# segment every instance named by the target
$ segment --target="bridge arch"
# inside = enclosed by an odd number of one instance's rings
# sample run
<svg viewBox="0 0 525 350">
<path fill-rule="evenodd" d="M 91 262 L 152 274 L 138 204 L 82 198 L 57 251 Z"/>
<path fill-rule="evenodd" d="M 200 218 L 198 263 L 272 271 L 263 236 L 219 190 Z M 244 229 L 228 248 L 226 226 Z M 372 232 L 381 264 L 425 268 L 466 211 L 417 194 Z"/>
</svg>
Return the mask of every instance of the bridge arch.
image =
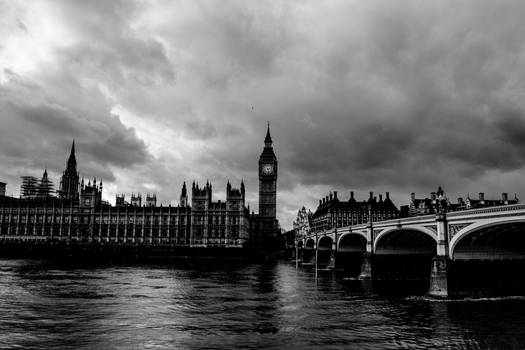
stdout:
<svg viewBox="0 0 525 350">
<path fill-rule="evenodd" d="M 329 236 L 325 235 L 325 236 L 320 237 L 318 241 L 318 250 L 330 250 L 332 249 L 333 239 Z"/>
<path fill-rule="evenodd" d="M 424 227 L 416 226 L 408 226 L 404 227 L 397 227 L 383 230 L 375 237 L 374 244 L 374 253 L 381 253 L 381 249 L 388 246 L 397 247 L 398 253 L 406 253 L 411 254 L 416 253 L 421 253 L 425 254 L 436 253 L 437 238 L 437 234 L 433 231 Z"/>
<path fill-rule="evenodd" d="M 306 240 L 306 242 L 305 247 L 311 249 L 315 248 L 315 243 L 314 239 L 310 238 Z"/>
<path fill-rule="evenodd" d="M 372 272 L 375 278 L 384 279 L 409 279 L 428 280 L 430 276 L 431 259 L 437 254 L 437 236 L 433 230 L 428 229 L 416 226 L 398 227 L 388 228 L 378 234 L 374 242 L 374 265 Z"/>
<path fill-rule="evenodd" d="M 455 260 L 470 259 L 476 259 L 480 260 L 491 259 L 512 259 L 516 258 L 523 259 L 525 256 L 525 217 L 513 219 L 505 218 L 497 218 L 485 219 L 467 226 L 458 231 L 452 238 L 449 243 L 449 254 L 450 258 Z"/>
<path fill-rule="evenodd" d="M 338 251 L 343 252 L 365 252 L 368 239 L 366 235 L 360 232 L 350 232 L 342 235 L 338 238 L 337 247 Z"/>
</svg>

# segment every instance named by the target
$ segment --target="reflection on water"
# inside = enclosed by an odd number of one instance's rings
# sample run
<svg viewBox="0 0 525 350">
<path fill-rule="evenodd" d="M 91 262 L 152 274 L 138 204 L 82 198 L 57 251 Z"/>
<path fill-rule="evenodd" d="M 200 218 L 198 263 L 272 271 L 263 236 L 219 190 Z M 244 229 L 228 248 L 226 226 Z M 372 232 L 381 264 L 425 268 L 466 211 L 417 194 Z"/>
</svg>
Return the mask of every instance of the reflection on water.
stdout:
<svg viewBox="0 0 525 350">
<path fill-rule="evenodd" d="M 399 293 L 388 293 L 388 286 L 349 280 L 331 273 L 320 273 L 317 282 L 311 270 L 301 269 L 297 271 L 292 264 L 281 263 L 270 267 L 234 262 L 201 261 L 172 266 L 66 266 L 32 260 L 0 260 L 0 348 L 119 348 L 123 349 L 144 348 L 271 348 L 314 349 L 324 346 L 328 348 L 384 349 L 411 348 L 419 349 L 466 348 L 521 349 L 525 347 L 525 300 L 517 298 L 439 302 L 417 297 L 398 297 Z"/>
</svg>

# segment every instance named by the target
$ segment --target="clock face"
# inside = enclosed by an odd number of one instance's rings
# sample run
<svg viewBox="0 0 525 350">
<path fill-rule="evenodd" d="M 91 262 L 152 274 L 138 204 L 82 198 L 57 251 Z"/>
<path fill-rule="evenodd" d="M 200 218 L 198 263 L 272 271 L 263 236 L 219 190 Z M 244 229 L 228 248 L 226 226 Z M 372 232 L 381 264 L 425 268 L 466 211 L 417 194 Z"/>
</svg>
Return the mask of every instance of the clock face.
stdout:
<svg viewBox="0 0 525 350">
<path fill-rule="evenodd" d="M 269 175 L 273 173 L 273 165 L 269 164 L 265 164 L 264 166 L 263 164 L 262 170 L 263 174 Z"/>
</svg>

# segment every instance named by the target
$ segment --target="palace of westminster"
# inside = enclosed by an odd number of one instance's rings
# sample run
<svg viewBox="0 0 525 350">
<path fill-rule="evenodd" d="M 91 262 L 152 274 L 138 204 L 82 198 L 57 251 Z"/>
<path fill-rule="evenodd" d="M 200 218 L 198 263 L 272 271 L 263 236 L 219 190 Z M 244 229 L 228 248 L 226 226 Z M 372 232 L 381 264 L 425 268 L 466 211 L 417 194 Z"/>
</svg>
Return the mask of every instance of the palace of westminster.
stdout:
<svg viewBox="0 0 525 350">
<path fill-rule="evenodd" d="M 45 170 L 41 180 L 23 175 L 20 198 L 5 196 L 5 183 L 0 182 L 0 242 L 42 242 L 53 243 L 60 242 L 103 243 L 125 245 L 165 245 L 183 247 L 213 247 L 230 248 L 275 246 L 281 238 L 279 234 L 279 224 L 276 218 L 277 161 L 268 125 L 264 146 L 258 162 L 259 190 L 259 214 L 251 213 L 245 204 L 245 186 L 242 181 L 238 189 L 227 183 L 225 201 L 212 201 L 212 185 L 208 183 L 201 187 L 194 182 L 191 187 L 191 199 L 185 182 L 182 187 L 178 206 L 157 205 L 155 195 L 147 195 L 143 203 L 141 195 L 132 194 L 130 202 L 126 202 L 124 195 L 117 195 L 114 207 L 102 199 L 103 183 L 95 179 L 86 183 L 77 170 L 74 141 L 56 196 L 53 193 L 53 186 Z M 517 198 L 509 199 L 507 193 L 503 193 L 501 200 L 487 200 L 481 192 L 478 199 L 458 198 L 458 204 L 449 202 L 440 186 L 437 192 L 431 192 L 430 198 L 418 199 L 411 193 L 409 204 L 398 208 L 394 205 L 387 192 L 384 199 L 381 194 L 377 199 L 371 191 L 368 200 L 357 201 L 351 191 L 349 200 L 340 200 L 336 191 L 319 200 L 319 205 L 314 213 L 302 208 L 298 213 L 293 230 L 286 234 L 286 244 L 292 243 L 293 238 L 333 228 L 407 216 L 432 214 L 438 211 L 438 205 L 445 203 L 447 211 L 512 204 L 520 202 Z"/>
<path fill-rule="evenodd" d="M 166 245 L 189 247 L 220 247 L 237 248 L 249 246 L 269 246 L 277 242 L 279 226 L 276 215 L 277 162 L 268 125 L 263 151 L 259 159 L 259 214 L 251 213 L 245 204 L 245 187 L 242 181 L 238 189 L 227 183 L 225 201 L 212 201 L 212 185 L 208 183 L 203 186 L 193 183 L 191 187 L 191 198 L 185 182 L 182 187 L 178 206 L 158 206 L 154 195 L 148 195 L 144 204 L 140 195 L 132 195 L 130 203 L 126 203 L 124 195 L 117 195 L 115 206 L 102 200 L 103 183 L 95 179 L 86 183 L 77 170 L 74 141 L 56 196 L 53 195 L 53 186 L 45 170 L 41 180 L 27 176 L 22 177 L 21 196 L 17 198 L 5 196 L 5 183 L 0 183 L 0 242 L 65 242 Z"/>
</svg>

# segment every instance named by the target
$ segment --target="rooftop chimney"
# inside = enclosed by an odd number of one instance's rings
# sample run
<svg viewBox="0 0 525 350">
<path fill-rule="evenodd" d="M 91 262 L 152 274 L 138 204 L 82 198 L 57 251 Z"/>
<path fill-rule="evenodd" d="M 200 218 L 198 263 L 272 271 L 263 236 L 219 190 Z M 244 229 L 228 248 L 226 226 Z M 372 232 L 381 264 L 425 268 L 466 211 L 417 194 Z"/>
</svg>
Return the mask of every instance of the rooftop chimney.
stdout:
<svg viewBox="0 0 525 350">
<path fill-rule="evenodd" d="M 334 199 L 337 199 L 337 191 L 334 191 Z"/>
<path fill-rule="evenodd" d="M 411 198 L 410 196 L 411 200 L 411 201 L 415 201 L 415 194 L 413 191 L 411 194 Z"/>
<path fill-rule="evenodd" d="M 350 199 L 354 199 L 354 192 L 352 191 L 350 191 Z"/>
<path fill-rule="evenodd" d="M 386 199 L 390 199 L 389 194 L 389 192 L 384 193 L 386 194 Z"/>
<path fill-rule="evenodd" d="M 502 200 L 503 202 L 507 202 L 508 200 L 508 193 L 504 193 L 506 192 L 502 193 Z"/>
<path fill-rule="evenodd" d="M 329 196 L 329 200 L 331 201 L 333 197 L 332 193 L 330 191 Z"/>
<path fill-rule="evenodd" d="M 382 194 L 379 194 L 379 202 L 382 202 L 384 200 L 382 198 Z"/>
<path fill-rule="evenodd" d="M 369 192 L 369 198 L 372 199 L 373 197 L 373 192 Z"/>
<path fill-rule="evenodd" d="M 479 199 L 480 201 L 484 201 L 484 194 L 485 193 L 481 192 L 479 194 Z"/>
</svg>

